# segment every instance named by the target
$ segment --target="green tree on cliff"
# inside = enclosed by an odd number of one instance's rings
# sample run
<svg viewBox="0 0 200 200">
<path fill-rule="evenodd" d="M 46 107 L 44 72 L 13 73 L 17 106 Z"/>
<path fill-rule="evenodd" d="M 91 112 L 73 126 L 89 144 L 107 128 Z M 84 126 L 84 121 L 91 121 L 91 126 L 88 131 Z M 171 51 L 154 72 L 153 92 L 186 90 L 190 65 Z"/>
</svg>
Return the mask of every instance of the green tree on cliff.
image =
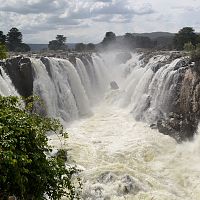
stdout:
<svg viewBox="0 0 200 200">
<path fill-rule="evenodd" d="M 184 50 L 189 52 L 195 50 L 195 46 L 190 42 L 186 43 L 184 45 Z"/>
<path fill-rule="evenodd" d="M 1 43 L 0 44 L 0 60 L 7 58 L 7 49 L 5 45 Z"/>
<path fill-rule="evenodd" d="M 198 35 L 195 33 L 193 28 L 191 27 L 185 27 L 183 28 L 175 35 L 174 40 L 174 45 L 177 50 L 183 50 L 184 48 L 184 44 L 187 43 L 191 42 L 191 44 L 195 46 L 198 42 Z"/>
</svg>

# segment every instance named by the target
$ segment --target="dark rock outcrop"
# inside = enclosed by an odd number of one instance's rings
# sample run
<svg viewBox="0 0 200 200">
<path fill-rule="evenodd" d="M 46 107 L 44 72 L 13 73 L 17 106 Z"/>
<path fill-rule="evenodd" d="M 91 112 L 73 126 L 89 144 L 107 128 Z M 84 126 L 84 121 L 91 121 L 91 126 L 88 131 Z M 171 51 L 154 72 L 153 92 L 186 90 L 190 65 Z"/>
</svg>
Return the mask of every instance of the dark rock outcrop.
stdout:
<svg viewBox="0 0 200 200">
<path fill-rule="evenodd" d="M 157 121 L 157 125 L 158 129 L 161 133 L 169 135 L 175 138 L 179 142 L 187 139 L 191 139 L 197 130 L 198 124 L 200 117 L 200 77 L 198 71 L 194 68 L 194 64 L 193 66 L 186 62 L 182 64 L 183 69 L 179 77 L 180 79 L 177 85 L 175 92 L 173 96 L 173 101 L 171 105 L 171 112 L 167 113 L 167 117 Z"/>
<path fill-rule="evenodd" d="M 30 59 L 29 58 L 25 58 L 21 56 L 20 56 L 6 60 L 5 64 L 4 65 L 4 69 L 11 79 L 15 87 L 20 95 L 26 97 L 31 96 L 33 93 L 33 72 Z"/>
<path fill-rule="evenodd" d="M 110 85 L 112 90 L 116 90 L 120 88 L 119 87 L 118 85 L 115 81 L 111 81 L 113 82 L 110 82 Z"/>
</svg>

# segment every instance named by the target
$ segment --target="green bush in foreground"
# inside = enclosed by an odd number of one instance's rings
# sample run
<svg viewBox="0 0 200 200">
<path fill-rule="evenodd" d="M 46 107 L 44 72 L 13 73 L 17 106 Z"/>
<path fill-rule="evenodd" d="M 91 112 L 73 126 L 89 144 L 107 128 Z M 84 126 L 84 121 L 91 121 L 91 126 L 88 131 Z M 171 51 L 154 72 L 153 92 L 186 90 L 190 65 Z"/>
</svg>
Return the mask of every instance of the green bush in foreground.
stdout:
<svg viewBox="0 0 200 200">
<path fill-rule="evenodd" d="M 53 157 L 51 156 L 47 156 L 52 150 L 48 143 L 46 133 L 50 131 L 60 135 L 65 135 L 62 125 L 57 120 L 53 120 L 49 118 L 45 118 L 30 112 L 31 107 L 22 108 L 20 99 L 16 97 L 0 97 L 0 199 L 7 200 L 9 196 L 15 195 L 17 199 L 24 200 L 39 200 L 46 199 L 59 200 L 63 196 L 67 197 L 67 199 L 79 199 L 75 187 L 73 183 L 74 175 L 76 175 L 77 171 L 76 167 L 65 167 L 65 161 L 62 156 Z"/>
</svg>

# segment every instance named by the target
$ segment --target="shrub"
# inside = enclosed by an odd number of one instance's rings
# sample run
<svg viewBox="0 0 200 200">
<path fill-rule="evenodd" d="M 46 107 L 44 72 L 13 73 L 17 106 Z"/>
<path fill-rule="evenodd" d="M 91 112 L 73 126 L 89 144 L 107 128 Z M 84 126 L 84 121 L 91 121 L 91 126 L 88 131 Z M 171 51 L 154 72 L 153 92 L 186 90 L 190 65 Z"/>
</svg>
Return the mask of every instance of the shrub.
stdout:
<svg viewBox="0 0 200 200">
<path fill-rule="evenodd" d="M 189 52 L 195 50 L 195 46 L 190 42 L 188 42 L 184 44 L 184 50 Z"/>
<path fill-rule="evenodd" d="M 196 45 L 196 49 L 192 51 L 191 52 L 191 61 L 199 63 L 200 61 L 200 43 Z"/>
<path fill-rule="evenodd" d="M 20 200 L 40 200 L 44 199 L 59 200 L 62 196 L 66 196 L 69 199 L 79 199 L 77 191 L 73 181 L 74 177 L 78 171 L 75 167 L 66 166 L 63 156 L 50 156 L 52 149 L 48 144 L 48 139 L 46 135 L 47 132 L 54 132 L 59 135 L 66 136 L 66 133 L 64 133 L 62 125 L 57 120 L 39 116 L 31 112 L 32 108 L 32 104 L 30 103 L 26 106 L 22 106 L 18 97 L 0 97 L 0 199 L 8 200 L 8 197 L 14 195 Z"/>
<path fill-rule="evenodd" d="M 0 43 L 0 61 L 2 59 L 6 59 L 7 57 L 7 50 L 5 46 L 5 45 Z"/>
</svg>

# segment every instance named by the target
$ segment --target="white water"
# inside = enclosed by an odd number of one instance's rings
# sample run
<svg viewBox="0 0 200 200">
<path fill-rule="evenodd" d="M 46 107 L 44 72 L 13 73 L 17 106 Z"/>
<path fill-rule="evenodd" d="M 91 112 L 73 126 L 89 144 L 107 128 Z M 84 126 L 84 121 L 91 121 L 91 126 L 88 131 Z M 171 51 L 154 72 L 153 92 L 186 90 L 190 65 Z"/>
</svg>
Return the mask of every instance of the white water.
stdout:
<svg viewBox="0 0 200 200">
<path fill-rule="evenodd" d="M 144 123 L 134 121 L 132 115 L 128 114 L 127 110 L 123 109 L 104 103 L 95 109 L 92 117 L 75 122 L 66 129 L 69 135 L 66 148 L 70 149 L 69 154 L 71 157 L 83 170 L 81 174 L 83 178 L 83 199 L 94 200 L 113 199 L 122 200 L 120 199 L 139 200 L 199 200 L 200 192 L 200 137 L 196 138 L 195 142 L 187 142 L 183 144 L 177 144 L 175 140 L 168 136 L 163 135 L 156 130 L 150 129 L 148 125 Z M 53 145 L 60 145 L 59 140 L 53 136 Z"/>
<path fill-rule="evenodd" d="M 0 67 L 0 73 L 1 71 L 0 80 L 0 95 L 5 96 L 11 96 L 9 95 L 15 96 L 19 96 L 19 95 L 12 83 L 10 79 L 1 66 Z"/>
<path fill-rule="evenodd" d="M 69 134 L 69 139 L 67 139 L 65 148 L 69 149 L 70 162 L 75 163 L 82 169 L 81 176 L 83 180 L 83 192 L 82 199 L 89 200 L 189 200 L 200 200 L 200 135 L 196 136 L 193 142 L 186 142 L 182 144 L 177 144 L 173 138 L 162 134 L 156 130 L 150 129 L 147 123 L 135 121 L 134 118 L 146 121 L 153 122 L 158 117 L 164 115 L 171 100 L 179 75 L 178 66 L 182 60 L 178 59 L 162 67 L 155 74 L 151 69 L 162 60 L 169 59 L 165 56 L 161 56 L 153 57 L 146 66 L 142 66 L 142 61 L 139 60 L 140 55 L 133 54 L 133 58 L 129 60 L 126 64 L 116 64 L 112 65 L 115 56 L 102 55 L 105 60 L 94 54 L 91 62 L 87 67 L 77 58 L 77 67 L 73 66 L 69 61 L 55 58 L 48 58 L 49 66 L 49 72 L 46 67 L 39 59 L 32 59 L 32 64 L 35 72 L 34 85 L 34 92 L 43 98 L 46 108 L 46 113 L 51 116 L 60 118 L 67 122 L 76 120 L 67 125 L 66 129 Z M 5 96 L 12 95 L 18 95 L 11 81 L 1 67 L 0 81 L 0 94 Z M 119 90 L 111 91 L 109 88 L 109 82 L 115 80 L 120 86 Z M 50 138 L 50 143 L 56 147 L 60 147 L 60 141 L 54 134 Z M 92 104 L 99 99 L 99 104 L 92 108 Z"/>
</svg>

